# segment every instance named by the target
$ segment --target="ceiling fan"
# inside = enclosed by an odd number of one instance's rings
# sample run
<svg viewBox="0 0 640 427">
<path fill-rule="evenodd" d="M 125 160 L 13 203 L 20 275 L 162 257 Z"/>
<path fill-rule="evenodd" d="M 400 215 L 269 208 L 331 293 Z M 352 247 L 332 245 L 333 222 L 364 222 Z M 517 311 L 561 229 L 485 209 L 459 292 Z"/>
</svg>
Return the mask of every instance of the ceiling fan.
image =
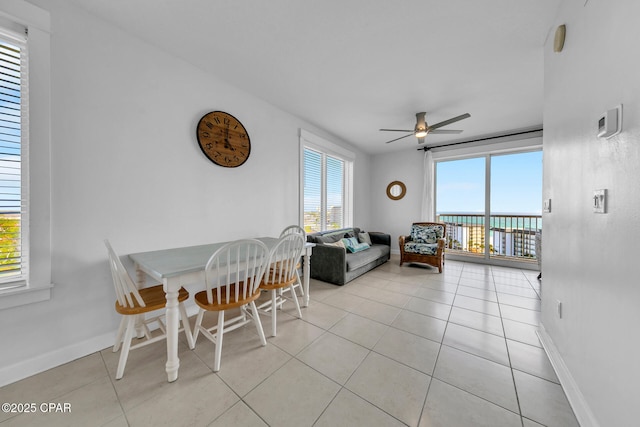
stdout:
<svg viewBox="0 0 640 427">
<path fill-rule="evenodd" d="M 380 131 L 403 132 L 409 132 L 409 134 L 386 142 L 387 143 L 393 142 L 407 137 L 412 135 L 415 135 L 418 139 L 419 144 L 423 144 L 427 135 L 431 133 L 436 134 L 458 134 L 462 132 L 462 130 L 452 130 L 438 129 L 440 128 L 456 122 L 470 117 L 469 112 L 450 119 L 431 125 L 427 125 L 425 118 L 426 112 L 420 112 L 416 114 L 416 124 L 414 130 L 384 129 L 380 129 Z"/>
</svg>

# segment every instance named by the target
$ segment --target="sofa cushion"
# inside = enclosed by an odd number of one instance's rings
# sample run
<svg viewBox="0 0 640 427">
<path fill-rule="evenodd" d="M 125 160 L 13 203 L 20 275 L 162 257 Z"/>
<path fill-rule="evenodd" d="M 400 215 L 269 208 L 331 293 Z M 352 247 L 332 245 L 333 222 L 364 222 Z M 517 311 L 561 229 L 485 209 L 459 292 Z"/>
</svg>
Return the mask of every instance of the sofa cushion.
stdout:
<svg viewBox="0 0 640 427">
<path fill-rule="evenodd" d="M 335 230 L 330 230 L 308 234 L 307 237 L 308 241 L 315 243 L 319 243 L 334 242 L 340 239 L 347 237 L 355 237 L 360 230 L 361 229 L 353 227 L 354 228 L 347 228 Z"/>
<path fill-rule="evenodd" d="M 404 244 L 404 251 L 406 252 L 419 254 L 424 255 L 437 255 L 438 243 L 423 243 L 409 242 Z"/>
<path fill-rule="evenodd" d="M 444 234 L 444 230 L 443 226 L 439 225 L 425 225 L 413 224 L 410 233 L 412 241 L 418 243 L 425 243 L 430 244 L 437 243 L 437 239 L 443 238 Z"/>
<path fill-rule="evenodd" d="M 368 264 L 373 262 L 382 257 L 387 257 L 391 248 L 386 245 L 378 245 L 374 244 L 369 249 L 354 253 L 347 253 L 346 257 L 347 271 L 353 271 Z"/>
<path fill-rule="evenodd" d="M 324 235 L 316 236 L 316 243 L 334 243 L 342 240 L 343 236 L 343 234 L 333 233 L 335 234 L 328 234 Z"/>
<path fill-rule="evenodd" d="M 334 239 L 340 239 L 350 237 L 357 237 L 361 230 L 357 227 L 350 227 L 348 228 L 329 230 L 311 233 L 307 234 L 307 241 L 313 243 L 325 243 L 326 240 L 330 241 L 337 241 Z M 325 238 L 329 236 L 329 240 Z M 322 241 L 323 237 L 325 241 Z"/>
</svg>

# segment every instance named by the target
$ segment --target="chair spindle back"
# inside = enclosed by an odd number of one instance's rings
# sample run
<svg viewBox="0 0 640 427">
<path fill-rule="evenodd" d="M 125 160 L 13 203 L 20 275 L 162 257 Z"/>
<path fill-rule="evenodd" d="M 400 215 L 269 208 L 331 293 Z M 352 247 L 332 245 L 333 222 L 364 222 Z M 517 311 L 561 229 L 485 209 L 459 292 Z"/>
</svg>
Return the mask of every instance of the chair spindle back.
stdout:
<svg viewBox="0 0 640 427">
<path fill-rule="evenodd" d="M 282 237 L 289 234 L 298 234 L 303 236 L 305 242 L 306 240 L 306 234 L 305 230 L 301 227 L 297 225 L 290 225 L 285 228 L 281 233 L 279 237 Z"/>
<path fill-rule="evenodd" d="M 296 267 L 300 259 L 305 242 L 304 237 L 299 234 L 290 233 L 281 237 L 275 247 L 271 250 L 269 264 L 269 269 L 265 274 L 264 283 L 279 283 L 288 282 L 294 280 L 296 272 Z"/>
<path fill-rule="evenodd" d="M 145 307 L 146 306 L 142 298 L 139 293 L 137 288 L 121 261 L 108 240 L 104 240 L 105 245 L 107 248 L 112 276 L 117 299 L 119 304 L 123 307 L 133 308 L 136 304 L 141 307 Z"/>
<path fill-rule="evenodd" d="M 267 264 L 269 252 L 265 244 L 255 239 L 246 239 L 228 243 L 213 253 L 205 267 L 205 282 L 208 304 L 214 303 L 214 292 L 217 304 L 228 304 L 235 303 L 256 293 L 263 277 Z"/>
</svg>

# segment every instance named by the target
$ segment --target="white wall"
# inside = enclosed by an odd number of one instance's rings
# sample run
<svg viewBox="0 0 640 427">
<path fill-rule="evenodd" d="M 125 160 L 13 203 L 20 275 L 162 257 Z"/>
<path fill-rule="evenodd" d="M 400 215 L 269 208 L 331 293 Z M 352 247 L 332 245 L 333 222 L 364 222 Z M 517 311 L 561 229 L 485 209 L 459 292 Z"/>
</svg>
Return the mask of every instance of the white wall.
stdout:
<svg viewBox="0 0 640 427">
<path fill-rule="evenodd" d="M 544 215 L 542 307 L 542 322 L 578 390 L 574 398 L 583 397 L 587 408 L 581 413 L 583 425 L 620 426 L 637 425 L 638 389 L 640 378 L 638 327 L 640 323 L 640 290 L 637 265 L 640 222 L 640 59 L 638 53 L 640 2 L 633 0 L 591 0 L 587 2 L 575 0 L 563 3 L 556 25 L 566 24 L 567 34 L 563 53 L 552 53 L 552 33 L 545 49 L 544 161 L 544 198 L 552 198 L 552 212 Z M 607 141 L 596 138 L 597 121 L 604 111 L 620 103 L 624 104 L 623 133 Z M 595 189 L 608 189 L 608 214 L 592 213 L 592 196 Z M 560 320 L 556 313 L 556 301 L 563 303 L 563 316 Z"/>
<path fill-rule="evenodd" d="M 0 324 L 13 326 L 0 328 L 0 385 L 34 372 L 111 345 L 118 319 L 113 309 L 115 298 L 102 241 L 107 237 L 118 252 L 125 253 L 264 235 L 277 235 L 282 228 L 298 221 L 299 150 L 298 132 L 301 127 L 340 144 L 331 135 L 129 35 L 63 1 L 31 1 L 51 13 L 52 132 L 51 169 L 52 280 L 55 285 L 50 301 L 0 311 Z M 229 169 L 212 164 L 200 151 L 195 136 L 196 123 L 207 111 L 222 110 L 233 114 L 246 126 L 252 142 L 251 156 L 242 167 Z M 355 185 L 354 221 L 361 227 L 369 227 L 369 157 L 342 143 L 356 154 Z"/>
<path fill-rule="evenodd" d="M 371 231 L 381 231 L 391 234 L 391 247 L 392 253 L 399 253 L 398 236 L 409 234 L 412 222 L 422 221 L 421 210 L 423 186 L 423 163 L 424 153 L 412 149 L 386 154 L 381 154 L 371 157 L 371 204 L 372 208 L 371 219 Z M 392 200 L 387 197 L 386 190 L 389 183 L 396 181 L 402 181 L 406 186 L 406 196 L 399 200 Z"/>
</svg>

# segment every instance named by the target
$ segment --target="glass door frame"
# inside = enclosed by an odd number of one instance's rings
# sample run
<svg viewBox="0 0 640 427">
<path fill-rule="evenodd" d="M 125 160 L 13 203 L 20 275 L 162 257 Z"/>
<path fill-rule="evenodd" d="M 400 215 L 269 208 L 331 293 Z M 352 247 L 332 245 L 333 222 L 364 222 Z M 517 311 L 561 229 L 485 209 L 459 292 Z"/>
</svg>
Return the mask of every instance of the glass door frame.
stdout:
<svg viewBox="0 0 640 427">
<path fill-rule="evenodd" d="M 542 142 L 542 133 L 541 131 L 534 136 L 523 140 L 507 140 L 502 142 L 452 149 L 433 150 L 434 174 L 433 196 L 434 204 L 434 218 L 436 218 L 437 206 L 437 166 L 439 162 L 480 158 L 485 158 L 485 179 L 484 238 L 485 246 L 483 256 L 476 256 L 448 253 L 447 258 L 455 260 L 467 261 L 486 264 L 535 270 L 539 269 L 537 263 L 523 261 L 500 259 L 490 256 L 491 220 L 491 158 L 494 156 L 514 154 L 521 154 L 530 152 L 543 151 Z M 541 198 L 540 203 L 542 203 L 542 193 Z"/>
</svg>

